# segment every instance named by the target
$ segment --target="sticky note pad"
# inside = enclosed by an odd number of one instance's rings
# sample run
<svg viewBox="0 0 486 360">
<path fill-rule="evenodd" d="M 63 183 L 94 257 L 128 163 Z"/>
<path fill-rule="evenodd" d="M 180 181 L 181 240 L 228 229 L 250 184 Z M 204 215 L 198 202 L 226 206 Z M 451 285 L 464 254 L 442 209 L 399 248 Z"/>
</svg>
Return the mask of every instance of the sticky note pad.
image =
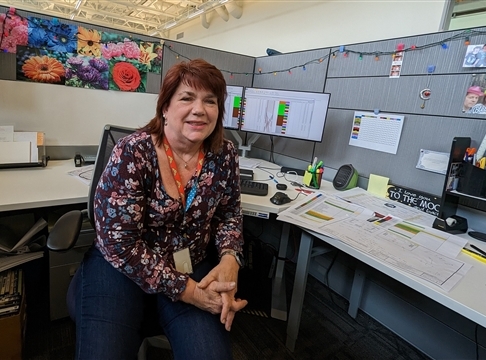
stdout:
<svg viewBox="0 0 486 360">
<path fill-rule="evenodd" d="M 304 185 L 309 186 L 311 185 L 312 177 L 312 173 L 311 173 L 307 171 L 306 170 L 303 178 L 303 181 Z"/>
<path fill-rule="evenodd" d="M 370 174 L 367 191 L 375 195 L 382 197 L 386 197 L 389 178 L 373 174 Z"/>
</svg>

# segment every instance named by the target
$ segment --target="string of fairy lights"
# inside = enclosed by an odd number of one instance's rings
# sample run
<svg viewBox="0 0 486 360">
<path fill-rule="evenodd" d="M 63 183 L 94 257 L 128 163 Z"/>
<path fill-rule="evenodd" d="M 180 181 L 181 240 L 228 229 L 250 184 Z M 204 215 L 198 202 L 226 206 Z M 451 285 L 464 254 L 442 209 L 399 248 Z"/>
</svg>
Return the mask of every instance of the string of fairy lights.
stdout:
<svg viewBox="0 0 486 360">
<path fill-rule="evenodd" d="M 305 71 L 309 65 L 320 64 L 330 57 L 334 59 L 339 56 L 346 58 L 352 54 L 357 56 L 358 60 L 362 60 L 366 56 L 372 56 L 377 62 L 381 57 L 388 56 L 394 57 L 399 52 L 413 52 L 435 47 L 440 47 L 445 50 L 449 49 L 449 44 L 454 41 L 464 41 L 464 45 L 468 46 L 473 38 L 483 35 L 486 35 L 486 31 L 478 30 L 468 29 L 438 41 L 422 45 L 411 45 L 407 48 L 404 43 L 399 43 L 394 50 L 386 51 L 372 51 L 368 52 L 355 50 L 351 48 L 342 45 L 337 49 L 321 57 L 310 60 L 300 64 L 294 65 L 288 68 L 282 69 L 263 71 L 261 67 L 255 72 L 241 72 L 224 69 L 218 69 L 222 72 L 228 74 L 232 77 L 235 75 L 253 75 L 257 76 L 262 75 L 276 75 L 280 73 L 286 73 L 291 75 L 293 70 L 298 69 Z M 190 58 L 175 50 L 173 45 L 166 43 L 163 44 L 165 48 L 174 54 L 177 59 L 182 58 L 190 61 Z"/>
</svg>

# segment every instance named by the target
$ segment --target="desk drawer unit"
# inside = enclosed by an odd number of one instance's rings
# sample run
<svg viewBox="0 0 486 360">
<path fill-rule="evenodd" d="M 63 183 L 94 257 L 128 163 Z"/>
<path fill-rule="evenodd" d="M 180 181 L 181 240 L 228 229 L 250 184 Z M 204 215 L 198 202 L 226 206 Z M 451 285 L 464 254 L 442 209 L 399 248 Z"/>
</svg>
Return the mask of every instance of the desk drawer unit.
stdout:
<svg viewBox="0 0 486 360">
<path fill-rule="evenodd" d="M 53 320 L 69 316 L 67 307 L 66 298 L 67 292 L 70 282 L 81 262 L 85 253 L 91 245 L 94 239 L 95 233 L 93 229 L 89 228 L 82 230 L 75 246 L 69 251 L 63 253 L 49 252 L 49 268 L 50 279 L 49 283 L 50 299 L 50 319 Z"/>
</svg>

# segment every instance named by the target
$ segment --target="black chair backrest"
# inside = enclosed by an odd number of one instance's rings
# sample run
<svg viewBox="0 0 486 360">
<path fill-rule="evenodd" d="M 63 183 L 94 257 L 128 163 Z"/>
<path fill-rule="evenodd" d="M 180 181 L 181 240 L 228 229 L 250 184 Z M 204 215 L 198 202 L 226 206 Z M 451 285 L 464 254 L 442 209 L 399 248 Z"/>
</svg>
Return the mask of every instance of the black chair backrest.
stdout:
<svg viewBox="0 0 486 360">
<path fill-rule="evenodd" d="M 120 139 L 134 132 L 135 128 L 129 128 L 111 125 L 105 125 L 101 138 L 97 154 L 89 190 L 89 194 L 87 207 L 89 220 L 94 229 L 94 209 L 93 204 L 94 196 L 98 182 L 110 158 L 112 151 L 119 139 Z"/>
</svg>

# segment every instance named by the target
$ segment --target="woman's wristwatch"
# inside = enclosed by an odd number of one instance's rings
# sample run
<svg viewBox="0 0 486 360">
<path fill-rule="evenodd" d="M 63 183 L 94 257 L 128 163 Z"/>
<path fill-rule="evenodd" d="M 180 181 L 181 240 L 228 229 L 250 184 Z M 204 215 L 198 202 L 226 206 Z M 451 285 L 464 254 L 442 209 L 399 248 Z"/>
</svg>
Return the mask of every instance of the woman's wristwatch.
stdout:
<svg viewBox="0 0 486 360">
<path fill-rule="evenodd" d="M 234 250 L 225 250 L 221 253 L 220 258 L 221 259 L 224 255 L 228 255 L 229 254 L 235 257 L 237 263 L 240 267 L 240 269 L 244 267 L 245 263 L 244 262 L 244 258 L 242 253 Z"/>
</svg>

